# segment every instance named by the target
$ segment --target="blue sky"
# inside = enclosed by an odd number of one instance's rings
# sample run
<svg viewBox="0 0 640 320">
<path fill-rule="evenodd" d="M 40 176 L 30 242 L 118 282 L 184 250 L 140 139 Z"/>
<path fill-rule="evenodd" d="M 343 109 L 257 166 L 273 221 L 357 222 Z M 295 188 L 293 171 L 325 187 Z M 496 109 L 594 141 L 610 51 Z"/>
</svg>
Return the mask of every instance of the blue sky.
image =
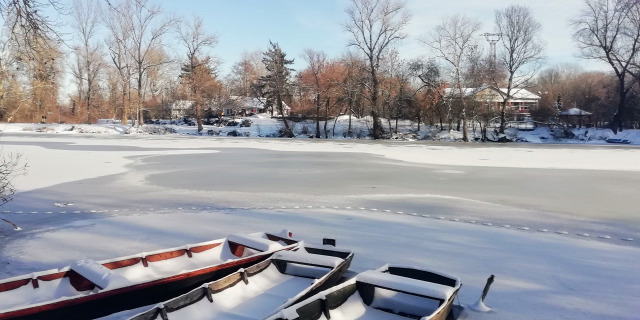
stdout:
<svg viewBox="0 0 640 320">
<path fill-rule="evenodd" d="M 212 53 L 223 59 L 223 70 L 239 60 L 243 51 L 265 51 L 268 47 L 270 41 L 278 42 L 288 56 L 296 60 L 296 70 L 304 67 L 301 55 L 304 50 L 310 48 L 325 51 L 329 57 L 339 56 L 346 48 L 346 38 L 341 25 L 344 19 L 344 12 L 347 2 L 342 0 L 237 0 L 233 1 L 211 0 L 190 0 L 190 5 L 186 6 L 175 1 L 166 1 L 161 4 L 169 12 L 174 12 L 190 19 L 194 14 L 203 18 L 207 30 L 217 34 L 220 41 Z"/>
<path fill-rule="evenodd" d="M 349 4 L 349 0 L 204 0 L 170 1 L 159 1 L 165 10 L 182 16 L 191 17 L 195 14 L 202 17 L 208 30 L 219 35 L 219 42 L 212 53 L 223 60 L 222 72 L 226 72 L 230 66 L 238 60 L 243 51 L 266 50 L 270 40 L 279 43 L 288 56 L 296 60 L 294 68 L 299 70 L 304 68 L 305 64 L 301 56 L 305 49 L 323 50 L 329 57 L 337 57 L 347 50 L 347 36 L 341 25 L 346 19 L 344 11 Z M 412 21 L 406 28 L 409 37 L 397 46 L 403 58 L 412 58 L 423 55 L 428 55 L 428 50 L 417 41 L 446 17 L 459 13 L 479 19 L 482 23 L 482 32 L 492 32 L 494 11 L 512 4 L 524 4 L 530 7 L 543 27 L 541 36 L 547 44 L 547 54 L 549 64 L 572 62 L 580 63 L 585 69 L 607 70 L 605 65 L 576 58 L 578 51 L 571 37 L 572 30 L 569 25 L 569 20 L 576 15 L 584 0 L 547 0 L 525 1 L 487 0 L 483 1 L 469 0 L 435 1 L 425 0 L 408 0 L 407 5 L 413 15 Z"/>
</svg>

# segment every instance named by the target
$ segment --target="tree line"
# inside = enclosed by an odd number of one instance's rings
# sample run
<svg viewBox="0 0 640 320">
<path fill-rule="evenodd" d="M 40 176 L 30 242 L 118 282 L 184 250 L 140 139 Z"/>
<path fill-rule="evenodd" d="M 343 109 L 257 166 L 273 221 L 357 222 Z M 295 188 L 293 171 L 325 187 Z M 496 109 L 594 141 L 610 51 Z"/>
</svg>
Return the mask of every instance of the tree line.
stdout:
<svg viewBox="0 0 640 320">
<path fill-rule="evenodd" d="M 268 49 L 244 53 L 226 76 L 219 73 L 220 61 L 214 56 L 218 40 L 217 35 L 205 29 L 202 17 L 176 17 L 166 13 L 153 0 L 74 0 L 68 4 L 57 0 L 0 0 L 3 24 L 0 46 L 0 120 L 11 122 L 41 122 L 93 123 L 100 118 L 116 118 L 125 123 L 142 124 L 151 119 L 171 119 L 171 103 L 180 100 L 192 101 L 191 115 L 202 131 L 203 119 L 218 116 L 234 104 L 232 96 L 264 98 L 266 106 L 282 115 L 284 102 L 293 108 L 294 113 L 316 118 L 315 137 L 328 136 L 327 121 L 341 115 L 352 117 L 371 117 L 371 136 L 377 139 L 386 137 L 395 131 L 398 120 L 412 120 L 419 125 L 432 125 L 444 130 L 460 130 L 465 141 L 478 137 L 485 138 L 488 127 L 496 126 L 496 131 L 503 132 L 514 113 L 508 98 L 523 88 L 541 96 L 539 107 L 530 113 L 537 121 L 547 122 L 556 117 L 559 110 L 577 107 L 593 113 L 594 125 L 609 125 L 616 132 L 624 128 L 637 127 L 640 122 L 639 82 L 640 78 L 640 2 L 632 0 L 585 0 L 571 23 L 575 41 L 583 58 L 604 61 L 611 71 L 585 71 L 574 65 L 547 66 L 540 24 L 528 7 L 516 4 L 497 9 L 488 34 L 478 19 L 463 15 L 444 17 L 437 26 L 419 37 L 425 52 L 423 57 L 404 60 L 397 48 L 407 36 L 406 30 L 412 18 L 403 0 L 350 0 L 342 27 L 350 38 L 341 57 L 328 57 L 322 50 L 306 49 L 301 58 L 307 63 L 303 70 L 291 70 L 292 61 L 278 42 L 269 43 Z M 502 88 L 505 93 L 497 106 L 489 106 L 476 100 L 468 89 L 486 86 Z M 43 15 L 46 8 L 69 18 L 74 41 L 63 40 L 59 22 Z M 71 89 L 61 90 L 65 71 L 71 74 Z M 284 119 L 283 136 L 293 135 Z M 182 52 L 180 57 L 170 55 L 174 51 Z"/>
</svg>

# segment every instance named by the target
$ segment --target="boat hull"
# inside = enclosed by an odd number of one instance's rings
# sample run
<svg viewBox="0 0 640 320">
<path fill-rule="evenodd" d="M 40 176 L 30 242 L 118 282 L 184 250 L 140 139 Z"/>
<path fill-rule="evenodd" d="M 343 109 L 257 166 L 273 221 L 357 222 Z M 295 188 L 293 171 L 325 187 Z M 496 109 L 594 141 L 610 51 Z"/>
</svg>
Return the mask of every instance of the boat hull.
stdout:
<svg viewBox="0 0 640 320">
<path fill-rule="evenodd" d="M 221 279 L 200 287 L 188 293 L 162 303 L 152 309 L 134 316 L 129 320 L 190 319 L 223 319 L 231 317 L 250 318 L 265 318 L 276 312 L 315 294 L 336 284 L 348 269 L 353 258 L 353 252 L 344 250 L 339 251 L 314 247 L 301 246 L 296 249 L 306 252 L 301 254 L 290 252 L 285 258 L 278 252 L 270 258 Z M 313 268 L 317 267 L 324 268 L 320 276 L 314 271 L 308 271 L 308 267 Z M 320 260 L 307 257 L 317 255 L 325 259 L 323 264 Z M 302 266 L 302 270 L 292 266 L 294 270 L 290 271 L 291 264 Z M 300 255 L 305 258 L 297 260 L 291 256 Z M 247 300 L 237 300 L 239 296 Z"/>
<path fill-rule="evenodd" d="M 190 291 L 205 283 L 217 280 L 235 272 L 239 269 L 248 267 L 268 258 L 275 252 L 279 250 L 292 248 L 296 241 L 269 234 L 265 234 L 269 241 L 281 241 L 288 245 L 277 250 L 264 252 L 243 256 L 244 248 L 251 248 L 231 241 L 194 246 L 187 249 L 182 249 L 166 251 L 140 258 L 128 258 L 106 262 L 101 265 L 115 269 L 132 265 L 144 265 L 145 270 L 149 264 L 182 256 L 191 256 L 216 247 L 226 247 L 239 258 L 217 263 L 190 271 L 180 272 L 148 281 L 141 282 L 114 289 L 99 291 L 95 285 L 72 270 L 44 274 L 36 277 L 32 280 L 28 278 L 2 284 L 6 289 L 16 282 L 16 288 L 20 288 L 22 282 L 27 281 L 26 286 L 33 286 L 35 290 L 39 290 L 39 281 L 49 281 L 53 279 L 68 278 L 71 285 L 82 293 L 69 297 L 62 297 L 54 301 L 47 301 L 19 308 L 0 310 L 0 319 L 34 320 L 39 319 L 84 319 L 101 317 L 125 310 L 133 309 L 158 303 Z M 11 293 L 10 289 L 4 293 Z"/>
<path fill-rule="evenodd" d="M 147 283 L 112 291 L 85 296 L 77 298 L 15 311 L 3 314 L 0 319 L 32 320 L 45 319 L 55 320 L 99 318 L 119 311 L 137 308 L 161 302 L 181 294 L 187 293 L 204 283 L 214 281 L 230 274 L 241 268 L 245 268 L 266 259 L 268 255 L 264 255 L 237 262 L 213 267 L 208 269 Z"/>
<path fill-rule="evenodd" d="M 333 317 L 342 319 L 401 320 L 413 319 L 436 320 L 447 320 L 451 313 L 454 300 L 460 288 L 461 284 L 458 278 L 419 268 L 396 266 L 385 266 L 375 271 L 366 271 L 347 281 L 315 295 L 303 301 L 293 305 L 272 316 L 266 320 L 325 320 Z"/>
</svg>

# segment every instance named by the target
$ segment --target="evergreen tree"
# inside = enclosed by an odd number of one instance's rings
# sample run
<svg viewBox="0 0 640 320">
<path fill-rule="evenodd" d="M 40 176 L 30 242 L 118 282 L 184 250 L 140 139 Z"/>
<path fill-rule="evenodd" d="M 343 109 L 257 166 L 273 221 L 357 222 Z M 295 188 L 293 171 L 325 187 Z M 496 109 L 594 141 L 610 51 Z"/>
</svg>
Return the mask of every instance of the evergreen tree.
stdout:
<svg viewBox="0 0 640 320">
<path fill-rule="evenodd" d="M 283 101 L 283 97 L 289 94 L 291 73 L 292 69 L 288 67 L 294 61 L 286 59 L 286 55 L 281 49 L 277 43 L 270 42 L 270 49 L 263 54 L 263 62 L 267 71 L 266 75 L 261 78 L 261 81 L 264 86 L 263 91 L 263 96 L 267 99 L 268 104 L 275 105 L 284 122 L 285 130 L 282 136 L 287 137 L 293 137 L 294 135 L 284 115 Z"/>
</svg>

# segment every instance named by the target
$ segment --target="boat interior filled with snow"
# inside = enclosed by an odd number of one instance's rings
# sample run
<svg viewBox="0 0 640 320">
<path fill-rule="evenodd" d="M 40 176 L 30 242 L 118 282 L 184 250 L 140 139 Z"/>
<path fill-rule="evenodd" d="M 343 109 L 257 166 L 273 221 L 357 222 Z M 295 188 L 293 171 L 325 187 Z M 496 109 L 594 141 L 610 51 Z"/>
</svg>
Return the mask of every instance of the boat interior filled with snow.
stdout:
<svg viewBox="0 0 640 320">
<path fill-rule="evenodd" d="M 622 144 L 630 144 L 631 142 L 631 141 L 627 139 L 609 138 L 605 140 L 607 143 Z"/>
<path fill-rule="evenodd" d="M 316 246 L 301 243 L 298 247 L 289 251 L 279 251 L 268 259 L 216 281 L 205 285 L 186 294 L 158 305 L 152 309 L 134 316 L 129 320 L 150 320 L 157 319 L 170 320 L 188 319 L 192 320 L 219 319 L 239 320 L 244 319 L 264 319 L 287 307 L 337 283 L 348 269 L 354 256 L 352 251 L 324 245 Z"/>
<path fill-rule="evenodd" d="M 76 262 L 67 267 L 29 274 L 0 281 L 0 319 L 84 319 L 100 317 L 124 310 L 136 308 L 160 302 L 190 291 L 205 283 L 216 280 L 266 259 L 275 252 L 295 248 L 297 243 L 288 231 L 284 230 L 280 233 L 233 234 L 221 239 L 101 261 L 85 259 Z"/>
<path fill-rule="evenodd" d="M 353 320 L 357 319 L 380 320 L 405 320 L 409 319 L 432 320 L 443 320 L 447 319 L 452 308 L 453 301 L 461 286 L 460 278 L 421 268 L 386 265 L 379 269 L 366 271 L 343 283 L 321 292 L 301 302 L 282 310 L 267 320 Z"/>
</svg>

